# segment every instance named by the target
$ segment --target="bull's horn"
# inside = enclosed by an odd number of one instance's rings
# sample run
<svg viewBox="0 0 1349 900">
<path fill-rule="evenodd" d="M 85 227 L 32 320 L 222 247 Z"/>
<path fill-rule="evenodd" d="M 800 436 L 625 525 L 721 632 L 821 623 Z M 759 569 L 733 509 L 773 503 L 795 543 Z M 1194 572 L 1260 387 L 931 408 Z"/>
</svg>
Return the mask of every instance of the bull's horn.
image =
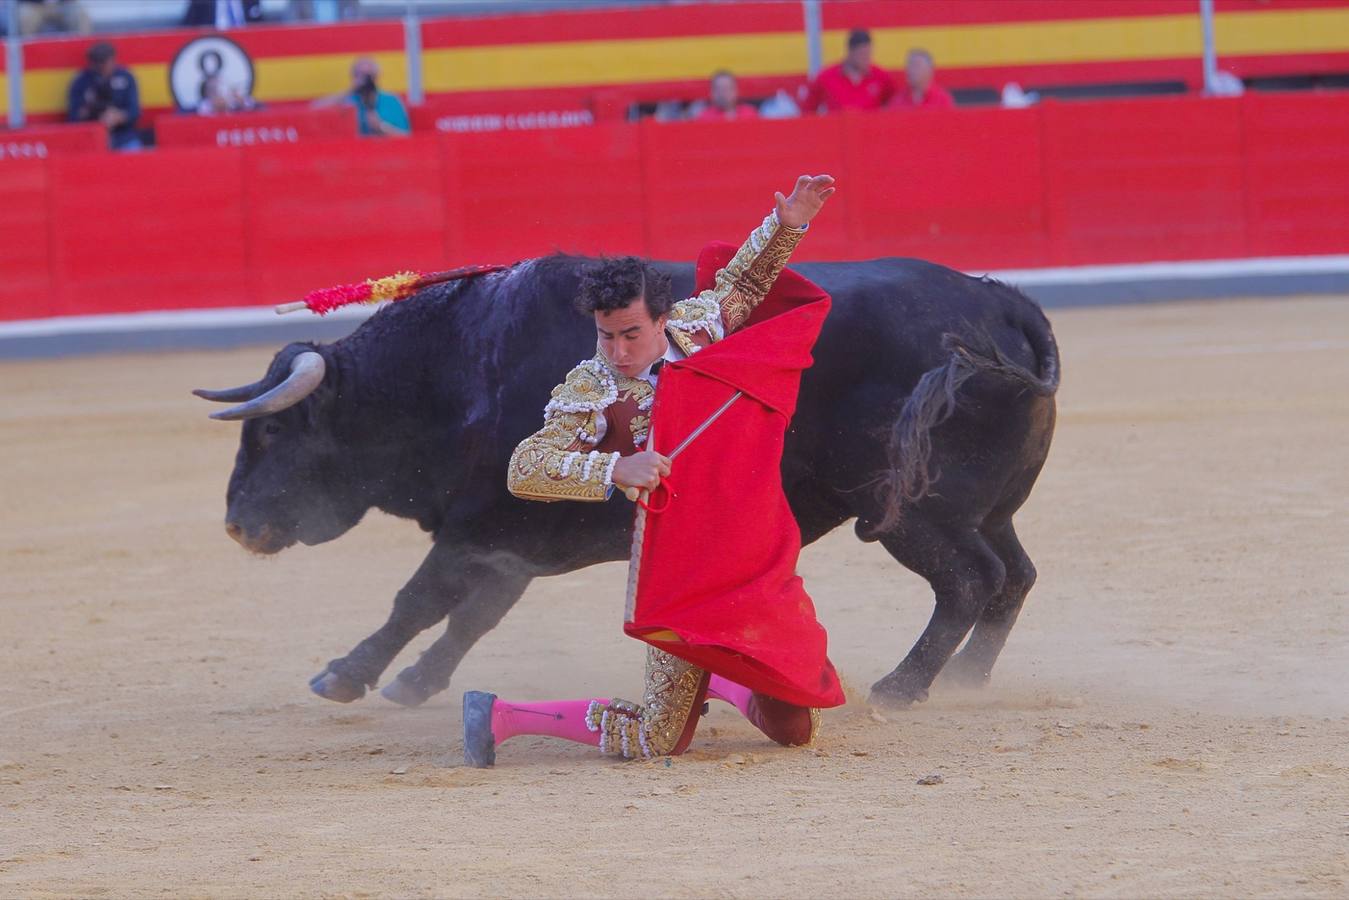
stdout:
<svg viewBox="0 0 1349 900">
<path fill-rule="evenodd" d="M 258 381 L 242 386 L 219 390 L 201 389 L 196 389 L 192 391 L 194 395 L 210 401 L 235 403 L 252 399 L 263 391 L 266 379 Z"/>
<path fill-rule="evenodd" d="M 315 391 L 324 378 L 326 364 L 323 356 L 316 351 L 305 351 L 296 356 L 292 362 L 290 373 L 284 382 L 254 399 L 223 411 L 211 414 L 210 418 L 227 421 L 257 418 L 287 409 L 299 403 Z"/>
</svg>

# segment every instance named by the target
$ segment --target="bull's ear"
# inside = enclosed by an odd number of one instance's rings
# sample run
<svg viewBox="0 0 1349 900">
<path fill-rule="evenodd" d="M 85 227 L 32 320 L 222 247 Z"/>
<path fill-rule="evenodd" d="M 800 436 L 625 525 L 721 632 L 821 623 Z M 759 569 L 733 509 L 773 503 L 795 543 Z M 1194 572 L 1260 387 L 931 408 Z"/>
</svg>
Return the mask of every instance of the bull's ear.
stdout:
<svg viewBox="0 0 1349 900">
<path fill-rule="evenodd" d="M 323 379 L 314 391 L 305 400 L 302 407 L 306 427 L 311 429 L 322 426 L 329 421 L 338 399 L 338 373 L 336 364 L 329 358 Z"/>
</svg>

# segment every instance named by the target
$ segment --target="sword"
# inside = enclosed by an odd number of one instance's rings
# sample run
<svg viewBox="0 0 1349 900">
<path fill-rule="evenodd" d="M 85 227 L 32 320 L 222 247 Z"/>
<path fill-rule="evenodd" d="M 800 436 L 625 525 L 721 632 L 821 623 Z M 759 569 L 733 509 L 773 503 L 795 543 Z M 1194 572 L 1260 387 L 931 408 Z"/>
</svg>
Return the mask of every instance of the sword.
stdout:
<svg viewBox="0 0 1349 900">
<path fill-rule="evenodd" d="M 672 461 L 677 457 L 731 407 L 735 402 L 743 396 L 743 391 L 738 390 L 704 421 L 691 432 L 667 457 Z M 645 491 L 635 486 L 629 486 L 624 489 L 625 496 L 631 501 L 636 502 Z"/>
</svg>

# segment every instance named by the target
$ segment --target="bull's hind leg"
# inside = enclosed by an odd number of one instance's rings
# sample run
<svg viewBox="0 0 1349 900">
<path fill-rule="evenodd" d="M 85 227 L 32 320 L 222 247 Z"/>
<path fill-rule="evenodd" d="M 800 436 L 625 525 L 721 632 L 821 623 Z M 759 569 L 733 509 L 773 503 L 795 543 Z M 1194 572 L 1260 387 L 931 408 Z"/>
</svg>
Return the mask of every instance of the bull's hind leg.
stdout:
<svg viewBox="0 0 1349 900">
<path fill-rule="evenodd" d="M 468 652 L 479 639 L 495 627 L 520 597 L 531 580 L 530 576 L 517 573 L 497 573 L 475 584 L 471 593 L 450 610 L 445 633 L 428 647 L 414 664 L 402 670 L 396 679 L 380 690 L 384 698 L 407 707 L 415 707 L 448 687 L 454 671 Z"/>
<path fill-rule="evenodd" d="M 902 531 L 881 537 L 880 541 L 896 560 L 928 580 L 935 592 L 935 608 L 927 627 L 903 661 L 891 672 L 872 686 L 871 701 L 879 704 L 901 706 L 926 699 L 930 685 L 972 627 L 987 603 L 1002 590 L 1005 573 L 1003 562 L 975 528 L 946 527 L 910 520 L 899 526 Z"/>
<path fill-rule="evenodd" d="M 1036 569 L 1018 539 L 1011 520 L 992 527 L 984 527 L 983 533 L 989 545 L 1001 559 L 1007 572 L 1003 587 L 984 608 L 965 646 L 951 661 L 944 676 L 964 685 L 980 686 L 988 682 L 993 667 L 1023 606 L 1025 598 L 1035 583 Z"/>
</svg>

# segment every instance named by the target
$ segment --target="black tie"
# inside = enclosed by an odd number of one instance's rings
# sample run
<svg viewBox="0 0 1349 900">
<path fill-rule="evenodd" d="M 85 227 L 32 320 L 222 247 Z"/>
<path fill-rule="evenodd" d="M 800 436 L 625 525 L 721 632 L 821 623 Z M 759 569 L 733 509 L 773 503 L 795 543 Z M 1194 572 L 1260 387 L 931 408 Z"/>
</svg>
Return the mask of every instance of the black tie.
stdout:
<svg viewBox="0 0 1349 900">
<path fill-rule="evenodd" d="M 662 358 L 655 361 L 650 368 L 650 375 L 657 378 L 666 361 Z"/>
</svg>

